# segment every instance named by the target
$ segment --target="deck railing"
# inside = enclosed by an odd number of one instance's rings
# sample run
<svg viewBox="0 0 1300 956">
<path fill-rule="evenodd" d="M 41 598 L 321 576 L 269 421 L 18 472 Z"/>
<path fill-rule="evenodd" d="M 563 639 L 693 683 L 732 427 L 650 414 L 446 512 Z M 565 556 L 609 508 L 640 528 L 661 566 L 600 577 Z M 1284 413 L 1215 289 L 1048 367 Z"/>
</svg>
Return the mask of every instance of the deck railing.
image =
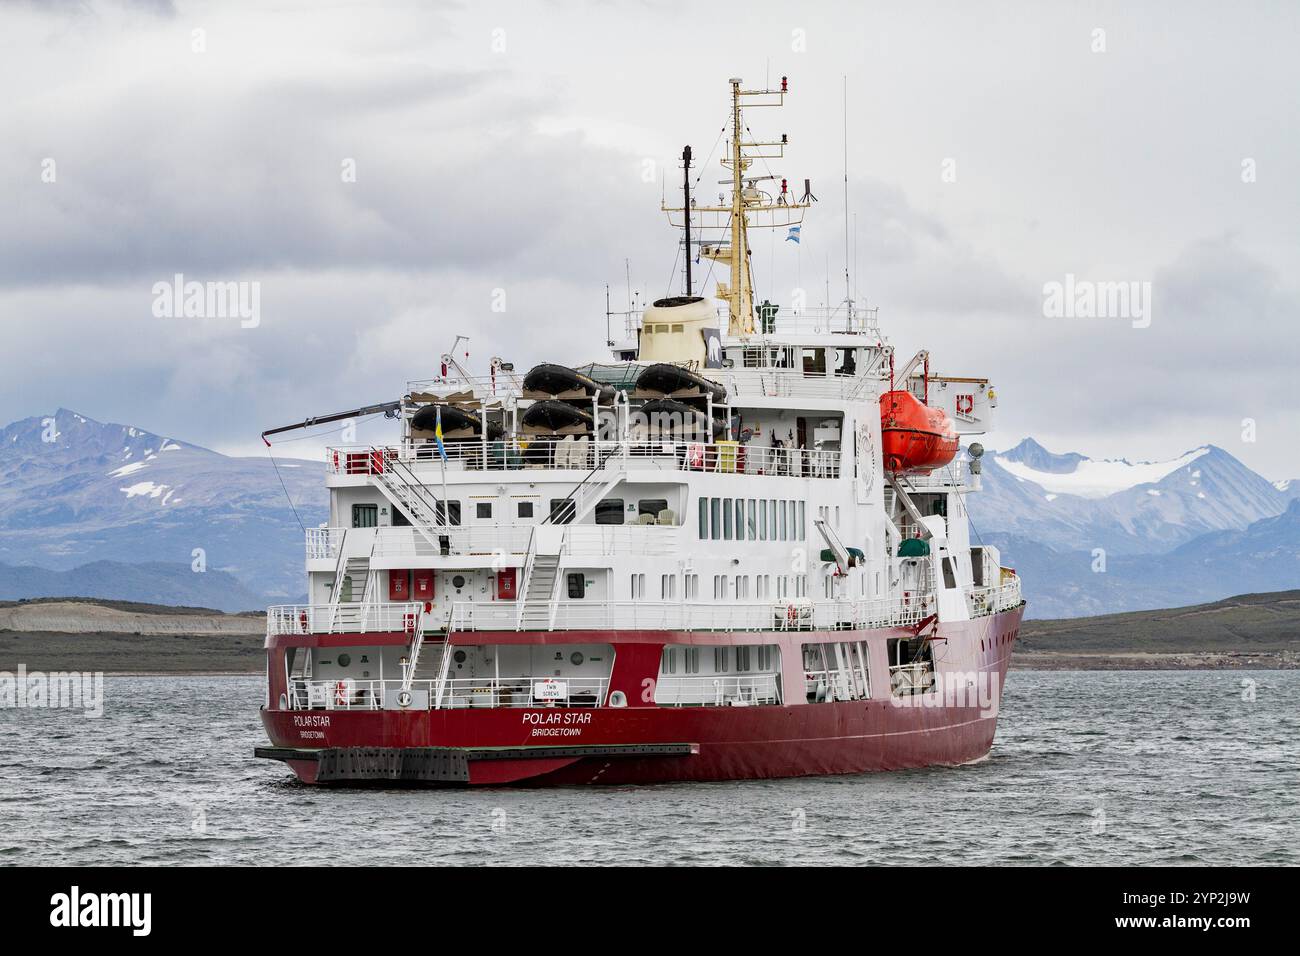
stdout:
<svg viewBox="0 0 1300 956">
<path fill-rule="evenodd" d="M 317 634 L 322 633 L 383 633 L 402 632 L 413 634 L 422 626 L 424 607 L 420 602 L 404 603 L 348 603 L 301 605 L 278 605 L 267 608 L 267 635 Z"/>
<path fill-rule="evenodd" d="M 416 680 L 404 689 L 403 681 L 394 679 L 293 679 L 290 684 L 292 709 L 361 710 L 500 707 L 595 707 L 605 704 L 608 678 L 520 676 L 516 677 L 448 679 L 445 683 L 442 702 L 437 699 L 437 680 Z M 403 691 L 411 695 L 404 707 L 399 697 Z"/>
<path fill-rule="evenodd" d="M 752 603 L 620 601 L 608 602 L 578 600 L 554 602 L 553 630 L 613 629 L 617 630 L 764 631 L 855 629 L 915 624 L 934 611 L 934 599 L 931 594 L 900 600 L 756 602 Z M 452 607 L 451 622 L 453 629 L 469 631 L 515 630 L 518 610 L 512 602 L 457 602 Z"/>
<path fill-rule="evenodd" d="M 782 704 L 779 674 L 674 676 L 661 674 L 656 681 L 654 699 L 656 704 L 662 706 L 742 706 Z"/>
<path fill-rule="evenodd" d="M 1014 576 L 1010 581 L 997 587 L 987 588 L 973 588 L 966 593 L 968 612 L 972 618 L 995 614 L 1019 606 L 1023 601 L 1019 576 Z"/>
<path fill-rule="evenodd" d="M 553 630 L 591 630 L 768 631 L 861 629 L 915 625 L 936 611 L 935 595 L 926 593 L 900 600 L 816 601 L 805 599 L 783 602 L 564 601 L 554 602 Z M 414 632 L 417 627 L 432 628 L 421 603 L 354 603 L 272 606 L 267 613 L 267 634 Z M 449 616 L 451 629 L 467 631 L 517 630 L 520 603 L 516 601 L 454 602 Z M 967 592 L 967 600 L 973 617 L 999 613 L 1023 603 L 1018 577 L 1001 587 Z"/>
<path fill-rule="evenodd" d="M 822 478 L 839 478 L 841 459 L 839 451 L 814 449 L 681 441 L 532 441 L 524 448 L 519 442 L 498 440 L 489 442 L 446 442 L 449 470 L 487 471 L 542 470 L 588 471 L 617 455 L 625 455 L 627 467 L 667 471 Z M 427 472 L 430 486 L 437 485 L 442 463 L 435 444 L 409 442 L 377 449 L 366 446 L 329 447 L 326 452 L 327 473 L 335 475 L 381 475 L 394 458 L 410 466 L 415 473 Z"/>
</svg>

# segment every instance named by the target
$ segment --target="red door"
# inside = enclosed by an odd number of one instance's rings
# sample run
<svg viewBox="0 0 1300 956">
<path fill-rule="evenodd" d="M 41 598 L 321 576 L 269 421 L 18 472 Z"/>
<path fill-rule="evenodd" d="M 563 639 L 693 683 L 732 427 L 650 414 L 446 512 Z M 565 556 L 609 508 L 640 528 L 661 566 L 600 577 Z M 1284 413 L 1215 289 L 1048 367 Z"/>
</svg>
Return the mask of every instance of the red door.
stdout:
<svg viewBox="0 0 1300 956">
<path fill-rule="evenodd" d="M 431 601 L 434 596 L 434 569 L 417 569 L 412 572 L 413 584 L 412 589 L 413 595 L 412 599 L 418 601 Z"/>
<path fill-rule="evenodd" d="M 516 576 L 517 568 L 503 568 L 497 572 L 497 600 L 515 600 L 517 596 L 516 585 Z"/>
</svg>

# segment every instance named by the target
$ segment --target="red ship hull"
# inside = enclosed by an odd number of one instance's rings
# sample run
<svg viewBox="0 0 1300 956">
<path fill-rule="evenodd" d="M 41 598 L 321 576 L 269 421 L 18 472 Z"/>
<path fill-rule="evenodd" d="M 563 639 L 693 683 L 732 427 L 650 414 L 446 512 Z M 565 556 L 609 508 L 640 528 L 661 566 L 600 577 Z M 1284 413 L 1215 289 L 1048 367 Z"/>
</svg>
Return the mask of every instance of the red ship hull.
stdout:
<svg viewBox="0 0 1300 956">
<path fill-rule="evenodd" d="M 680 781 L 712 781 L 855 773 L 971 763 L 989 754 L 996 728 L 997 706 L 1024 605 L 988 617 L 940 625 L 950 652 L 940 655 L 956 668 L 938 667 L 937 676 L 955 668 L 972 681 L 993 689 L 993 701 L 924 702 L 924 695 L 903 700 L 890 696 L 855 701 L 742 707 L 669 707 L 653 705 L 580 709 L 527 708 L 333 711 L 262 710 L 263 725 L 274 747 L 261 755 L 284 760 L 305 783 L 348 783 L 362 780 L 322 779 L 322 754 L 366 751 L 380 759 L 391 759 L 394 752 L 435 751 L 459 758 L 465 774 L 450 785 L 512 785 L 635 784 Z M 665 634 L 619 633 L 617 646 L 653 648 L 656 658 Z M 836 639 L 853 639 L 854 631 L 837 631 Z M 797 639 L 813 640 L 819 635 L 803 631 Z M 876 638 L 887 632 L 870 631 L 856 634 Z"/>
</svg>

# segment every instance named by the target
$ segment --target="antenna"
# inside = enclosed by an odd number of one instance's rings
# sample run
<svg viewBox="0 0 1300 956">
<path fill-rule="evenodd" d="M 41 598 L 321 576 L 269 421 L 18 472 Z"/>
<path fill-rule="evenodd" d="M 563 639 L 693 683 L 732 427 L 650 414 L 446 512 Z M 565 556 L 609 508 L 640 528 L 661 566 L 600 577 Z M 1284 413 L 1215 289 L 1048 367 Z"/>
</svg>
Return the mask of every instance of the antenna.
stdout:
<svg viewBox="0 0 1300 956">
<path fill-rule="evenodd" d="M 844 201 L 845 257 L 846 306 L 851 320 L 853 307 L 850 271 L 849 218 L 848 177 L 848 157 L 847 134 L 848 123 L 847 100 L 847 75 L 843 76 L 843 137 L 844 159 Z"/>
<path fill-rule="evenodd" d="M 692 150 L 690 145 L 686 145 L 682 152 L 683 167 L 684 219 L 685 267 L 685 290 L 688 297 L 693 296 L 691 242 L 690 227 L 691 214 L 690 181 L 689 175 L 691 166 Z"/>
</svg>

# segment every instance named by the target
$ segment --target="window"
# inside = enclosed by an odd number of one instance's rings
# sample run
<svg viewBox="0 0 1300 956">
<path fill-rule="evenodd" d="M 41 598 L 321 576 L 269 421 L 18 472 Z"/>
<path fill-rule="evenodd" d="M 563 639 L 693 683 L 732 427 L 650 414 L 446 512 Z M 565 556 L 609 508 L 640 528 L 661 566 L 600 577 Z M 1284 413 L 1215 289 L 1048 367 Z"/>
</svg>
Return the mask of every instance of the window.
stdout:
<svg viewBox="0 0 1300 956">
<path fill-rule="evenodd" d="M 737 600 L 741 600 L 748 599 L 749 595 L 748 577 L 737 575 L 735 579 L 735 596 Z"/>
<path fill-rule="evenodd" d="M 769 645 L 760 645 L 758 648 L 758 669 L 762 671 L 773 671 L 773 646 Z"/>
<path fill-rule="evenodd" d="M 595 523 L 599 525 L 622 525 L 624 521 L 624 499 L 611 499 L 604 499 L 597 503 L 595 510 Z"/>
<path fill-rule="evenodd" d="M 956 587 L 956 581 L 951 557 L 945 556 L 942 560 L 942 570 L 944 581 L 944 587 L 947 589 L 952 589 Z"/>
<path fill-rule="evenodd" d="M 714 575 L 714 600 L 725 600 L 728 596 L 727 576 L 723 575 Z"/>
<path fill-rule="evenodd" d="M 435 509 L 435 516 L 438 523 L 459 526 L 461 522 L 461 502 L 449 500 L 445 502 L 441 501 L 436 502 Z"/>
<path fill-rule="evenodd" d="M 631 574 L 631 596 L 634 601 L 645 596 L 645 573 Z"/>
<path fill-rule="evenodd" d="M 806 502 L 800 500 L 797 505 L 798 509 L 798 519 L 797 540 L 806 540 L 806 526 L 805 522 L 806 512 Z"/>
<path fill-rule="evenodd" d="M 740 672 L 750 671 L 751 649 L 749 646 L 739 646 L 735 648 L 736 654 L 736 670 Z"/>
<path fill-rule="evenodd" d="M 353 504 L 352 509 L 352 528 L 369 528 L 378 526 L 378 504 Z"/>
<path fill-rule="evenodd" d="M 711 538 L 718 541 L 721 537 L 721 501 L 717 498 L 710 498 L 710 516 Z"/>
<path fill-rule="evenodd" d="M 767 516 L 767 500 L 760 500 L 758 503 L 759 507 L 758 518 L 759 540 L 767 540 L 768 535 Z"/>
<path fill-rule="evenodd" d="M 407 527 L 411 526 L 411 522 L 407 514 L 400 508 L 394 507 L 392 510 L 392 526 L 397 527 Z"/>
<path fill-rule="evenodd" d="M 664 647 L 662 668 L 664 673 L 671 674 L 676 674 L 676 649 L 671 647 Z"/>
<path fill-rule="evenodd" d="M 709 503 L 708 499 L 704 497 L 700 497 L 698 501 L 699 521 L 699 537 L 706 540 L 709 536 Z"/>
<path fill-rule="evenodd" d="M 787 502 L 782 500 L 779 504 L 779 540 L 789 540 L 787 520 Z"/>
<path fill-rule="evenodd" d="M 745 540 L 745 504 L 744 499 L 736 499 L 735 504 L 735 527 L 737 540 Z"/>
<path fill-rule="evenodd" d="M 492 519 L 492 503 L 488 502 L 476 502 L 476 519 Z"/>
<path fill-rule="evenodd" d="M 723 540 L 732 540 L 733 536 L 733 520 L 732 499 L 722 499 L 723 523 Z"/>
<path fill-rule="evenodd" d="M 575 502 L 571 499 L 551 499 L 550 504 L 550 521 L 554 524 L 567 524 L 573 521 L 575 510 Z"/>
<path fill-rule="evenodd" d="M 520 518 L 532 518 L 534 514 L 533 502 L 529 501 L 522 501 L 517 503 L 517 516 Z"/>
<path fill-rule="evenodd" d="M 756 503 L 755 499 L 749 499 L 748 508 L 748 537 L 750 541 L 757 540 L 756 521 Z"/>
<path fill-rule="evenodd" d="M 566 578 L 567 584 L 568 598 L 575 600 L 579 600 L 585 598 L 585 574 L 581 572 L 569 573 Z"/>
<path fill-rule="evenodd" d="M 661 599 L 666 600 L 672 600 L 676 598 L 676 574 L 663 574 L 661 577 Z"/>
<path fill-rule="evenodd" d="M 769 500 L 769 539 L 774 541 L 779 540 L 778 531 L 777 504 L 776 500 Z"/>
<path fill-rule="evenodd" d="M 638 502 L 637 507 L 638 515 L 651 515 L 657 519 L 660 513 L 668 509 L 668 503 L 666 499 L 643 499 Z"/>
<path fill-rule="evenodd" d="M 683 647 L 684 668 L 684 672 L 690 674 L 699 672 L 699 647 Z"/>
<path fill-rule="evenodd" d="M 715 673 L 723 673 L 727 671 L 728 667 L 728 648 L 724 646 L 714 647 L 714 669 Z"/>
<path fill-rule="evenodd" d="M 688 600 L 694 600 L 698 599 L 699 591 L 699 574 L 689 574 L 685 576 L 685 598 Z"/>
</svg>

